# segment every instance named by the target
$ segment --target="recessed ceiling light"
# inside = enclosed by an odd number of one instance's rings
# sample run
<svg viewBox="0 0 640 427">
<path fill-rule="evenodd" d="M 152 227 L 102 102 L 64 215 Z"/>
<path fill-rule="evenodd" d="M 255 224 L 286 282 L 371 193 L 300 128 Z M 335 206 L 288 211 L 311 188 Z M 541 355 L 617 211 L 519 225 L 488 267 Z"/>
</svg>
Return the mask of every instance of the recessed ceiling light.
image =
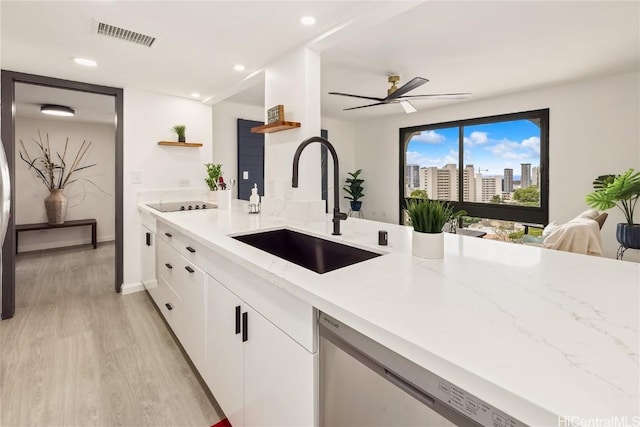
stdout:
<svg viewBox="0 0 640 427">
<path fill-rule="evenodd" d="M 76 57 L 72 60 L 77 64 L 90 67 L 95 67 L 97 66 L 97 62 L 93 60 L 85 58 Z"/>
<path fill-rule="evenodd" d="M 233 66 L 234 70 L 240 72 L 245 70 L 245 66 L 241 64 L 237 64 Z"/>
<path fill-rule="evenodd" d="M 198 93 L 194 92 L 190 94 L 192 95 L 191 96 L 195 98 L 200 98 L 201 95 Z"/>
<path fill-rule="evenodd" d="M 41 105 L 41 112 L 44 114 L 59 116 L 74 116 L 75 112 L 72 108 L 65 106 L 49 104 Z"/>
<path fill-rule="evenodd" d="M 315 24 L 316 22 L 316 18 L 312 16 L 303 16 L 300 20 L 300 21 L 303 25 L 310 26 Z"/>
</svg>

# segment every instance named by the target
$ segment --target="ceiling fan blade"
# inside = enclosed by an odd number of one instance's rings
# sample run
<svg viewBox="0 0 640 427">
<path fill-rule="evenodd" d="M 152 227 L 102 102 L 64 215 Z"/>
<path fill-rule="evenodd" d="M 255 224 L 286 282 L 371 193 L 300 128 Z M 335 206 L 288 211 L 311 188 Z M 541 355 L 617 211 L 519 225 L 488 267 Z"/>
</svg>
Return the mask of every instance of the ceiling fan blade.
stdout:
<svg viewBox="0 0 640 427">
<path fill-rule="evenodd" d="M 389 101 L 397 98 L 404 95 L 404 94 L 409 92 L 428 82 L 428 80 L 424 78 L 420 77 L 416 77 L 411 80 L 399 88 L 393 93 L 386 97 L 384 100 Z"/>
<path fill-rule="evenodd" d="M 329 92 L 329 94 L 333 95 L 337 95 L 351 97 L 365 99 L 377 101 L 383 101 L 383 98 L 370 97 L 343 93 L 335 92 Z"/>
<path fill-rule="evenodd" d="M 407 113 L 408 114 L 416 112 L 417 110 L 409 101 L 403 100 L 399 102 L 401 103 L 400 104 L 403 108 L 406 114 Z"/>
<path fill-rule="evenodd" d="M 399 99 L 419 99 L 423 98 L 428 99 L 426 98 L 439 99 L 458 99 L 465 98 L 471 96 L 471 93 L 448 93 L 446 94 L 437 94 L 415 95 L 407 95 L 396 98 Z"/>
<path fill-rule="evenodd" d="M 344 111 L 357 109 L 369 107 L 373 106 L 389 104 L 386 102 L 380 102 L 378 103 L 370 104 L 356 107 L 348 108 L 344 109 Z"/>
</svg>

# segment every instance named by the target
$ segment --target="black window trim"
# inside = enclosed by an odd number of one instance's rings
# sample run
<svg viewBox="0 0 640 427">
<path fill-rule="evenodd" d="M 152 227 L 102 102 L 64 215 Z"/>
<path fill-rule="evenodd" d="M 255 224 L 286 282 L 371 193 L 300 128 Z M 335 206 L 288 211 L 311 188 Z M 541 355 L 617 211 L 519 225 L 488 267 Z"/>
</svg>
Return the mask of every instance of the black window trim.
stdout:
<svg viewBox="0 0 640 427">
<path fill-rule="evenodd" d="M 412 133 L 445 128 L 459 127 L 459 141 L 463 141 L 464 127 L 476 125 L 535 118 L 540 120 L 540 207 L 529 207 L 461 201 L 450 201 L 456 210 L 463 209 L 468 212 L 468 216 L 548 225 L 549 173 L 549 157 L 548 153 L 549 141 L 549 108 L 511 113 L 445 122 L 407 127 L 399 129 L 399 198 L 398 202 L 399 214 L 399 224 L 404 224 L 403 206 L 405 199 L 404 192 L 406 168 L 406 150 L 408 142 Z M 463 195 L 464 181 L 463 143 L 459 143 L 458 176 L 458 189 L 459 195 Z"/>
</svg>

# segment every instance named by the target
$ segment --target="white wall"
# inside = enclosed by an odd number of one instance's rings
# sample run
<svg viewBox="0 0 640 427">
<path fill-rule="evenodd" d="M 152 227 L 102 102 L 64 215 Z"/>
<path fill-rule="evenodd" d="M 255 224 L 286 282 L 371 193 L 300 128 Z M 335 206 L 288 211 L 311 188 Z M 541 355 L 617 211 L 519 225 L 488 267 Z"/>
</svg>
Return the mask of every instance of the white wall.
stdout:
<svg viewBox="0 0 640 427">
<path fill-rule="evenodd" d="M 63 191 L 68 200 L 67 220 L 94 218 L 97 220 L 97 233 L 98 241 L 115 240 L 115 125 L 77 122 L 73 120 L 23 118 L 18 115 L 15 122 L 16 138 L 15 183 L 16 194 L 15 201 L 15 224 L 22 224 L 48 222 L 44 206 L 44 199 L 49 195 L 49 191 L 21 159 L 19 155 L 20 146 L 18 141 L 23 141 L 32 158 L 41 152 L 31 138 L 38 140 L 38 129 L 45 141 L 48 133 L 52 152 L 63 154 L 66 137 L 70 139 L 65 161 L 70 165 L 84 140 L 94 142 L 83 160 L 83 165 L 97 164 L 93 167 L 76 173 L 71 178 L 86 178 L 98 186 L 102 192 L 87 182 L 79 181 L 69 185 Z M 90 227 L 35 231 L 20 234 L 19 247 L 20 252 L 88 243 L 91 237 Z"/>
<path fill-rule="evenodd" d="M 212 106 L 213 144 L 213 162 L 223 164 L 224 175 L 231 177 L 237 177 L 237 118 L 249 120 L 264 121 L 264 107 L 228 102 L 221 102 Z M 329 140 L 334 146 L 338 154 L 340 171 L 340 180 L 341 188 L 348 172 L 352 172 L 359 168 L 354 161 L 354 129 L 352 123 L 326 118 L 321 118 L 321 128 L 328 130 Z M 333 174 L 332 162 L 329 158 L 329 209 L 333 209 Z M 348 201 L 342 197 L 346 194 L 340 190 L 341 208 L 344 212 L 348 211 Z M 285 171 L 291 171 L 293 156 L 283 160 L 288 166 Z M 367 171 L 363 171 L 363 177 L 367 179 Z M 305 173 L 303 168 L 300 173 Z"/>
<path fill-rule="evenodd" d="M 231 102 L 221 102 L 212 106 L 212 132 L 213 150 L 212 163 L 219 163 L 223 165 L 223 173 L 226 182 L 229 178 L 238 179 L 237 174 L 237 119 L 242 119 L 264 122 L 264 108 L 256 106 L 242 104 Z"/>
<path fill-rule="evenodd" d="M 549 220 L 568 221 L 587 208 L 583 198 L 592 190 L 591 184 L 594 178 L 604 173 L 619 173 L 629 168 L 640 169 L 640 109 L 639 104 L 640 72 L 620 75 L 538 89 L 481 100 L 462 103 L 390 118 L 357 123 L 355 130 L 356 141 L 355 156 L 357 165 L 371 171 L 380 171 L 377 175 L 367 174 L 367 183 L 377 191 L 369 191 L 364 199 L 369 208 L 364 212 L 367 218 L 394 223 L 398 223 L 398 161 L 399 153 L 398 128 L 544 108 L 550 108 L 550 173 Z M 616 209 L 612 209 L 602 231 L 605 256 L 614 257 L 618 244 L 615 238 L 616 223 L 623 222 L 623 215 Z M 629 250 L 624 259 L 640 260 L 640 251 Z"/>
<path fill-rule="evenodd" d="M 124 143 L 123 225 L 124 237 L 124 286 L 137 286 L 140 282 L 140 225 L 137 207 L 137 192 L 142 190 L 176 188 L 185 179 L 188 183 L 186 187 L 206 189 L 205 179 L 206 175 L 204 164 L 211 161 L 212 153 L 212 122 L 211 107 L 192 100 L 125 88 L 124 93 L 124 117 L 123 121 Z M 177 141 L 177 136 L 170 131 L 171 127 L 177 124 L 185 124 L 187 142 L 201 142 L 204 146 L 197 148 L 158 146 L 158 141 Z M 132 184 L 132 174 L 139 170 L 142 180 L 141 184 Z"/>
</svg>

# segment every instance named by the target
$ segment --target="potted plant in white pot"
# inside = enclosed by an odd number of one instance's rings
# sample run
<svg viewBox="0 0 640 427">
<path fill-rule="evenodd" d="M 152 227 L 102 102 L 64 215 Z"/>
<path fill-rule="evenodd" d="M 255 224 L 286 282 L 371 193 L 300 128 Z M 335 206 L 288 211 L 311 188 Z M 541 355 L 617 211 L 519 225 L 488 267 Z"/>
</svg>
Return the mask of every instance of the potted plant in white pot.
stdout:
<svg viewBox="0 0 640 427">
<path fill-rule="evenodd" d="M 205 165 L 207 174 L 205 181 L 210 191 L 209 200 L 216 201 L 217 199 L 218 182 L 219 178 L 222 174 L 222 165 L 220 164 L 207 163 L 203 165 Z"/>
<path fill-rule="evenodd" d="M 636 205 L 640 197 L 640 171 L 634 171 L 634 169 L 629 169 L 620 175 L 613 175 L 613 174 L 598 176 L 593 182 L 594 191 L 590 193 L 586 196 L 586 201 L 588 205 L 599 210 L 606 210 L 617 206 L 623 213 L 625 218 L 625 223 L 617 223 L 616 236 L 619 243 L 625 248 L 640 249 L 640 224 L 634 223 L 634 213 Z"/>
<path fill-rule="evenodd" d="M 358 169 L 357 171 L 347 173 L 352 177 L 346 179 L 346 185 L 342 188 L 348 195 L 343 197 L 350 200 L 350 206 L 352 211 L 356 212 L 360 211 L 363 202 L 359 200 L 364 196 L 362 183 L 365 181 L 359 177 L 362 172 L 362 169 Z"/>
<path fill-rule="evenodd" d="M 444 255 L 444 242 L 443 229 L 446 223 L 454 218 L 467 213 L 463 211 L 459 211 L 455 212 L 449 203 L 437 200 L 432 200 L 424 198 L 408 198 L 406 201 L 406 209 L 410 223 L 413 227 L 412 242 L 412 252 L 414 256 L 431 259 L 442 258 Z"/>
</svg>

